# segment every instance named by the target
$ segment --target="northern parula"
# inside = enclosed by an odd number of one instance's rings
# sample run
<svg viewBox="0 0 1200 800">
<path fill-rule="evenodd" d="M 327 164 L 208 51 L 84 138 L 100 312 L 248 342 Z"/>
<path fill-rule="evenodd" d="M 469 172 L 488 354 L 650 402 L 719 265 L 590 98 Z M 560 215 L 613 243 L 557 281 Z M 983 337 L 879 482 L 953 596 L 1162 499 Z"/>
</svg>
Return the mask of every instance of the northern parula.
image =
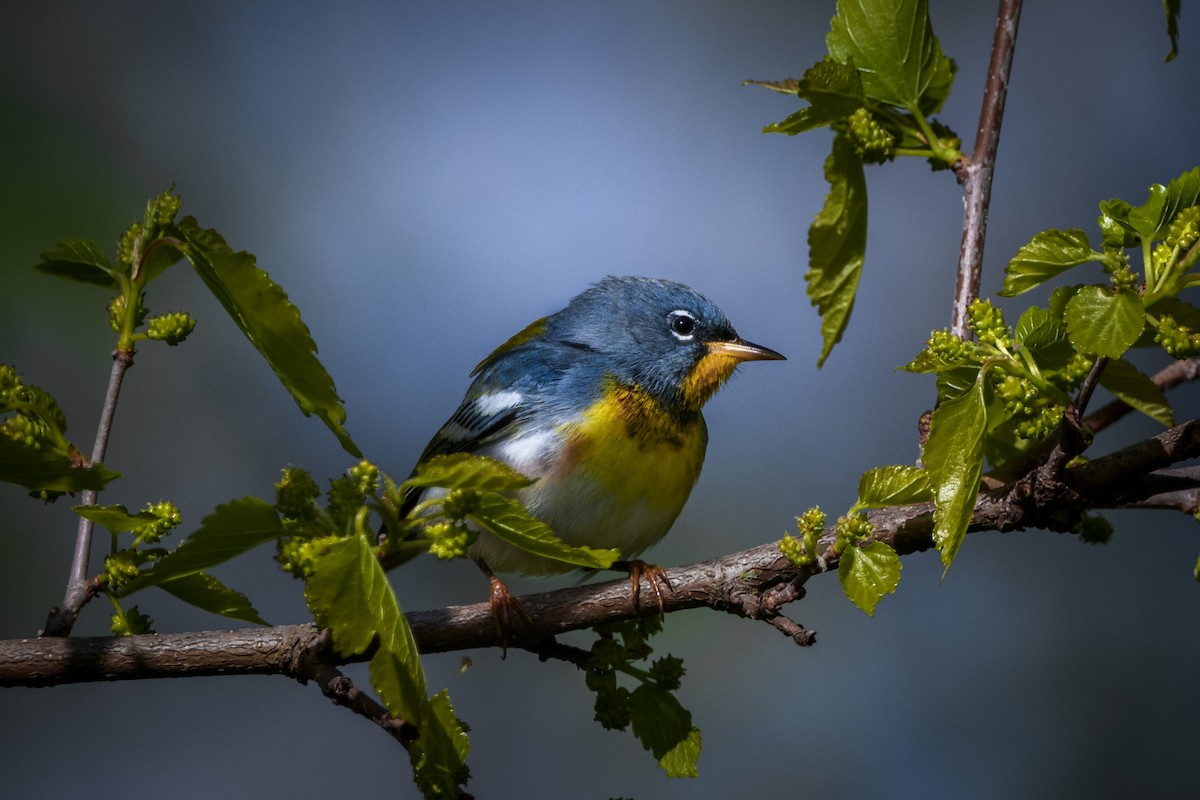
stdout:
<svg viewBox="0 0 1200 800">
<path fill-rule="evenodd" d="M 568 544 L 618 549 L 626 559 L 633 559 L 664 536 L 675 521 L 702 469 L 708 434 L 700 408 L 743 361 L 784 359 L 777 351 L 742 340 L 721 310 L 697 291 L 672 281 L 634 277 L 608 277 L 572 299 L 564 309 L 531 323 L 486 357 L 473 371 L 474 380 L 457 410 L 432 439 L 420 459 L 466 451 L 503 461 L 535 481 L 518 493 L 521 503 Z M 493 607 L 496 599 L 495 571 L 546 574 L 570 571 L 570 565 L 531 554 L 482 531 L 469 551 L 493 580 Z M 633 572 L 635 603 L 639 574 Z"/>
</svg>

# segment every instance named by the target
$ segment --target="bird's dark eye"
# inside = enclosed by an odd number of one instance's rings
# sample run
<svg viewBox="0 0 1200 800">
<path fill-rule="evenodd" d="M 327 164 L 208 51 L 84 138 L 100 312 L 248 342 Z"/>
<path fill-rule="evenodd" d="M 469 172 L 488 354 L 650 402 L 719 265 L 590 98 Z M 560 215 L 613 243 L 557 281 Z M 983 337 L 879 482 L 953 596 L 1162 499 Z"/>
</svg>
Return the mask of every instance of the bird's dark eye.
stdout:
<svg viewBox="0 0 1200 800">
<path fill-rule="evenodd" d="M 694 334 L 696 326 L 696 319 L 689 312 L 681 310 L 671 312 L 669 316 L 669 323 L 671 331 L 678 339 L 685 340 L 690 340 Z"/>
</svg>

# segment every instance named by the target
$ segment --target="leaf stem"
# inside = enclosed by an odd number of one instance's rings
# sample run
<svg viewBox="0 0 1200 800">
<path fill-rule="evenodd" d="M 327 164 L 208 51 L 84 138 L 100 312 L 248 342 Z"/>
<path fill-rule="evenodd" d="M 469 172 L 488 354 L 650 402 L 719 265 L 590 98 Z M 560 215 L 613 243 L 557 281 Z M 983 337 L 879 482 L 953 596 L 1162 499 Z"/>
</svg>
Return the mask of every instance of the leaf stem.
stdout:
<svg viewBox="0 0 1200 800">
<path fill-rule="evenodd" d="M 968 340 L 967 309 L 978 296 L 992 179 L 1021 8 L 1023 0 L 1000 0 L 998 13 L 974 152 L 969 158 L 958 162 L 954 168 L 964 189 L 964 215 L 957 284 L 954 301 L 951 330 L 961 338 Z"/>
<path fill-rule="evenodd" d="M 92 597 L 87 576 L 90 556 L 93 522 L 81 516 L 77 531 L 75 550 L 72 560 L 66 589 L 61 606 L 52 611 L 41 634 L 45 636 L 65 636 L 69 634 L 82 607 Z M 96 464 L 104 459 L 122 383 L 126 371 L 133 365 L 134 351 L 119 349 L 113 352 L 113 364 L 90 461 Z M 81 504 L 92 505 L 96 503 L 97 491 L 88 490 L 81 493 Z"/>
</svg>

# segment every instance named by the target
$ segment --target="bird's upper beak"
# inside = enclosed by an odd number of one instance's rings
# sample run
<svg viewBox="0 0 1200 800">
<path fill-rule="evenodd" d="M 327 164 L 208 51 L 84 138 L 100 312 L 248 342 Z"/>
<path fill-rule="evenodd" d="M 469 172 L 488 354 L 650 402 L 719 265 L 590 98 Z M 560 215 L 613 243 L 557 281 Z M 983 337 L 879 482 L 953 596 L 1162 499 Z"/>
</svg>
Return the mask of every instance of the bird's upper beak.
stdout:
<svg viewBox="0 0 1200 800">
<path fill-rule="evenodd" d="M 786 360 L 783 355 L 769 348 L 740 339 L 729 341 L 708 342 L 709 353 L 732 357 L 740 361 L 767 360 Z"/>
</svg>

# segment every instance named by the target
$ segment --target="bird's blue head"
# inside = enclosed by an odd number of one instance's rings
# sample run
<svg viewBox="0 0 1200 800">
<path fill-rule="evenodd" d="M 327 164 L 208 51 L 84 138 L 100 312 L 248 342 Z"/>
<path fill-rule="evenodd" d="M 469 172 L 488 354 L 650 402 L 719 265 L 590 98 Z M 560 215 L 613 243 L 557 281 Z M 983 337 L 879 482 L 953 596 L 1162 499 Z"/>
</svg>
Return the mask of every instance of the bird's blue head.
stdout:
<svg viewBox="0 0 1200 800">
<path fill-rule="evenodd" d="M 783 359 L 779 353 L 741 339 L 723 312 L 705 296 L 682 284 L 665 280 L 636 277 L 608 277 L 573 299 L 566 308 L 545 319 L 545 338 L 604 354 L 616 379 L 641 387 L 665 406 L 681 412 L 696 412 L 743 361 Z"/>
</svg>

